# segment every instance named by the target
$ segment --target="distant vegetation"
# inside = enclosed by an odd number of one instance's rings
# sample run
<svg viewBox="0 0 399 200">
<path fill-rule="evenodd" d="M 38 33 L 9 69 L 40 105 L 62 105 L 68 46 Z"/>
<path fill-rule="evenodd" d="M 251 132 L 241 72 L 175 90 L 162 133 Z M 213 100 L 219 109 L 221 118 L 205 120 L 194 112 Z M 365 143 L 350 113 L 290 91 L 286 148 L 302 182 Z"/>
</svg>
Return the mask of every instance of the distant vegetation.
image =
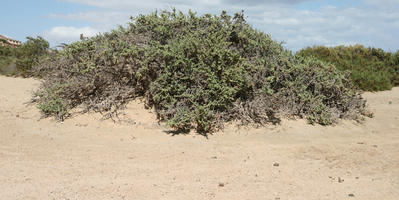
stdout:
<svg viewBox="0 0 399 200">
<path fill-rule="evenodd" d="M 21 47 L 13 48 L 6 46 L 0 46 L 0 74 L 11 76 L 19 76 L 28 77 L 33 75 L 31 70 L 35 65 L 36 67 L 41 59 L 49 54 L 49 44 L 46 40 L 41 37 L 34 38 L 30 37 L 27 37 L 27 41 L 20 46 Z"/>
<path fill-rule="evenodd" d="M 45 78 L 41 88 L 37 91 L 35 100 L 45 116 L 54 116 L 61 120 L 69 116 L 70 110 L 80 106 L 85 111 L 101 112 L 110 117 L 115 116 L 130 101 L 135 98 L 144 98 L 147 106 L 155 108 L 159 121 L 166 121 L 169 126 L 180 131 L 186 131 L 192 128 L 204 134 L 222 127 L 224 122 L 237 121 L 243 124 L 253 123 L 257 124 L 278 123 L 282 116 L 307 118 L 309 122 L 326 125 L 334 123 L 339 118 L 359 119 L 364 112 L 365 102 L 353 85 L 347 72 L 341 72 L 332 65 L 314 58 L 297 56 L 286 50 L 278 43 L 272 40 L 270 36 L 253 28 L 246 23 L 243 13 L 238 13 L 233 16 L 228 15 L 224 12 L 218 16 L 209 14 L 198 16 L 192 12 L 185 14 L 174 10 L 137 16 L 128 26 L 68 45 L 56 55 L 43 59 L 33 71 Z"/>
<path fill-rule="evenodd" d="M 353 46 L 345 46 L 329 47 L 319 46 L 311 47 L 301 50 L 296 54 L 307 57 L 311 56 L 323 61 L 334 64 L 338 69 L 343 71 L 347 70 L 350 71 L 352 82 L 359 88 L 366 91 L 373 91 L 388 90 L 395 86 L 399 86 L 399 50 L 397 53 L 385 52 L 384 50 L 375 48 L 366 48 L 361 45 L 357 45 Z"/>
</svg>

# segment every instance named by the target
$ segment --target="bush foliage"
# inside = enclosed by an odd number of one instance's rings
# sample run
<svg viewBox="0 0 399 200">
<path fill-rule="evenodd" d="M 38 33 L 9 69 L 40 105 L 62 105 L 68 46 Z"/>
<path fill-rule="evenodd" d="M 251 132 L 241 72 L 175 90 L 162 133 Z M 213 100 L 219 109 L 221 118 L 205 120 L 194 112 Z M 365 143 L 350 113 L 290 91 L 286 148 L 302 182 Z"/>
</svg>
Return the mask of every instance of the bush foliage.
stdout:
<svg viewBox="0 0 399 200">
<path fill-rule="evenodd" d="M 356 119 L 364 112 L 365 102 L 354 88 L 347 74 L 336 70 L 334 66 L 315 59 L 296 56 L 271 39 L 269 35 L 256 30 L 246 23 L 242 12 L 231 16 L 224 12 L 219 16 L 209 14 L 198 16 L 192 12 L 185 14 L 173 10 L 130 18 L 132 21 L 127 28 L 122 27 L 107 33 L 70 44 L 55 57 L 44 60 L 36 70 L 45 80 L 35 98 L 44 114 L 63 120 L 71 109 L 81 106 L 87 111 L 103 112 L 108 116 L 113 116 L 134 98 L 144 97 L 147 106 L 155 108 L 158 119 L 165 122 L 172 128 L 182 131 L 194 128 L 201 133 L 206 133 L 222 127 L 223 123 L 234 120 L 246 124 L 251 123 L 262 124 L 270 122 L 277 123 L 282 116 L 297 116 L 306 118 L 312 123 L 319 123 L 325 125 L 333 123 L 339 118 L 347 118 Z"/>
<path fill-rule="evenodd" d="M 9 47 L 5 46 L 0 46 L 0 74 L 7 75 L 12 75 L 15 70 L 15 61 L 16 59 L 14 55 L 13 49 Z"/>
<path fill-rule="evenodd" d="M 359 88 L 366 91 L 373 91 L 388 90 L 395 86 L 399 85 L 399 51 L 395 54 L 390 52 L 386 52 L 381 49 L 373 48 L 366 48 L 361 45 L 357 45 L 353 46 L 347 46 L 327 47 L 321 46 L 309 47 L 298 52 L 297 54 L 303 56 L 312 56 L 324 61 L 334 64 L 338 69 L 350 71 L 353 83 Z"/>
<path fill-rule="evenodd" d="M 32 68 L 38 65 L 40 59 L 41 59 L 49 54 L 49 44 L 44 38 L 40 37 L 35 38 L 31 37 L 27 37 L 27 41 L 23 43 L 20 47 L 13 48 L 6 46 L 0 46 L 0 74 L 11 76 L 19 76 L 28 77 L 32 76 Z"/>
</svg>

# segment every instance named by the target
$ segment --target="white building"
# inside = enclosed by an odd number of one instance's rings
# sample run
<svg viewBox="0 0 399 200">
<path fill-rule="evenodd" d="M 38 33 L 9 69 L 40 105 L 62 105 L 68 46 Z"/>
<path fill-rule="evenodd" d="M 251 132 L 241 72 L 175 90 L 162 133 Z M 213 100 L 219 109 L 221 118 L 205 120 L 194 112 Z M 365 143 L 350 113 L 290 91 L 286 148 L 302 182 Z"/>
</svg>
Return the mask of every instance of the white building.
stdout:
<svg viewBox="0 0 399 200">
<path fill-rule="evenodd" d="M 19 46 L 23 44 L 21 43 L 23 42 L 9 38 L 2 35 L 0 35 L 0 46 L 7 46 L 14 47 L 14 48 Z"/>
</svg>

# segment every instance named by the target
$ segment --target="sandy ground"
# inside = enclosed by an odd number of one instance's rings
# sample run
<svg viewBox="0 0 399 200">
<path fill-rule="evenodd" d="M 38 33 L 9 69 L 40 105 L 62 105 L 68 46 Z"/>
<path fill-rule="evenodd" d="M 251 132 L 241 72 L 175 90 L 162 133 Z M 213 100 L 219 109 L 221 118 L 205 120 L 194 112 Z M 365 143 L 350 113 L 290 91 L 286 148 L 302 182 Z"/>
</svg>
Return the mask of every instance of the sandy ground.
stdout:
<svg viewBox="0 0 399 200">
<path fill-rule="evenodd" d="M 225 131 L 212 135 L 207 138 L 193 133 L 186 135 L 172 135 L 167 133 L 166 128 L 156 122 L 153 113 L 144 109 L 140 102 L 130 103 L 127 113 L 133 120 L 115 124 L 111 120 L 103 121 L 98 114 L 87 114 L 74 117 L 60 124 L 52 119 L 40 119 L 41 115 L 35 107 L 25 105 L 34 89 L 38 87 L 39 82 L 32 79 L 6 78 L 0 75 L 0 199 L 8 200 L 53 199 L 57 200 L 104 199 L 124 199 L 128 200 L 145 199 L 179 199 L 183 200 L 200 199 L 218 199 L 241 200 L 268 199 L 273 200 L 304 199 L 372 199 L 399 200 L 399 88 L 395 88 L 391 91 L 363 94 L 375 116 L 361 124 L 350 121 L 344 121 L 333 127 L 312 126 L 301 120 L 284 120 L 281 125 L 261 128 L 238 129 L 233 126 L 227 127 Z"/>
</svg>

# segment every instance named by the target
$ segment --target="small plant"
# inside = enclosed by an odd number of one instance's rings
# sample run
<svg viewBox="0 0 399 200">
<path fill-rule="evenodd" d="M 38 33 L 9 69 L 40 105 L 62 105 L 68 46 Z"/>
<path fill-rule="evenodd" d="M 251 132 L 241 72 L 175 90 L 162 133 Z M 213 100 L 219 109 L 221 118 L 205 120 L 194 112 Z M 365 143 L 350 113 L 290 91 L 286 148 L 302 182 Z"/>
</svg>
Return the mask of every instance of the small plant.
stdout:
<svg viewBox="0 0 399 200">
<path fill-rule="evenodd" d="M 62 93 L 63 87 L 64 86 L 58 86 L 54 88 L 47 88 L 41 91 L 36 92 L 34 95 L 35 101 L 39 102 L 38 103 L 38 109 L 40 109 L 45 116 L 54 116 L 59 120 L 63 121 L 68 115 L 68 111 L 67 107 L 68 105 L 60 96 L 61 91 Z"/>
</svg>

